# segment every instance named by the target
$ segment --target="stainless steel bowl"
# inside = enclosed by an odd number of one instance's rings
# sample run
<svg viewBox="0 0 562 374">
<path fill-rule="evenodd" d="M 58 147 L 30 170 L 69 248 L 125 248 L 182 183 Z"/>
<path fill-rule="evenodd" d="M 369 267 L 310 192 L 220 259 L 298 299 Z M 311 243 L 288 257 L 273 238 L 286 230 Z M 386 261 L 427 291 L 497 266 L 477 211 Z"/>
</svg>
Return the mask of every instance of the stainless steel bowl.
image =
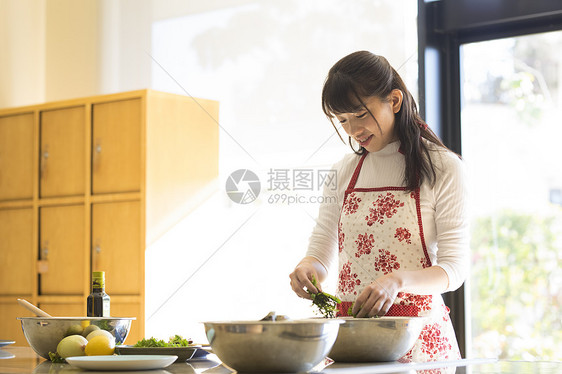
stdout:
<svg viewBox="0 0 562 374">
<path fill-rule="evenodd" d="M 419 336 L 426 320 L 424 317 L 396 317 L 362 318 L 345 317 L 337 319 L 345 322 L 340 328 L 337 339 L 328 356 L 337 362 L 364 362 L 395 361 L 407 353 L 414 345 L 416 340 Z"/>
<path fill-rule="evenodd" d="M 343 321 L 332 319 L 307 319 L 303 320 L 267 321 L 242 321 L 204 322 L 206 334 L 213 351 L 225 365 L 239 372 L 264 372 L 273 373 L 307 371 L 311 369 L 324 359 L 332 347 L 336 339 L 340 325 Z"/>
<path fill-rule="evenodd" d="M 133 318 L 102 317 L 20 317 L 22 328 L 25 336 L 29 344 L 37 354 L 44 358 L 49 359 L 49 352 L 55 353 L 58 343 L 66 336 L 81 333 L 87 325 L 96 325 L 101 329 L 109 331 L 116 338 L 116 343 L 120 344 L 124 342 L 129 332 Z"/>
</svg>

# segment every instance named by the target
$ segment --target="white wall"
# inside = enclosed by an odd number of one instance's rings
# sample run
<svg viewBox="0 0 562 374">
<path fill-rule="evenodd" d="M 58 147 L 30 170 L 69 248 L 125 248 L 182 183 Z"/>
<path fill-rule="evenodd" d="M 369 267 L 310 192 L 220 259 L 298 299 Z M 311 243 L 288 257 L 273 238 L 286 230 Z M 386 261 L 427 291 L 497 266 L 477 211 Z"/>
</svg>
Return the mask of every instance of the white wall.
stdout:
<svg viewBox="0 0 562 374">
<path fill-rule="evenodd" d="M 0 62 L 0 108 L 28 105 L 51 101 L 147 88 L 151 88 L 151 28 L 154 21 L 250 2 L 253 0 L 220 0 L 198 1 L 173 0 L 169 1 L 135 0 L 0 0 L 0 44 L 2 48 Z"/>
<path fill-rule="evenodd" d="M 0 54 L 0 107 L 10 107 L 43 102 L 45 98 L 45 46 L 46 42 L 44 37 L 46 5 L 45 0 L 0 0 L 0 43 L 1 47 Z"/>
</svg>

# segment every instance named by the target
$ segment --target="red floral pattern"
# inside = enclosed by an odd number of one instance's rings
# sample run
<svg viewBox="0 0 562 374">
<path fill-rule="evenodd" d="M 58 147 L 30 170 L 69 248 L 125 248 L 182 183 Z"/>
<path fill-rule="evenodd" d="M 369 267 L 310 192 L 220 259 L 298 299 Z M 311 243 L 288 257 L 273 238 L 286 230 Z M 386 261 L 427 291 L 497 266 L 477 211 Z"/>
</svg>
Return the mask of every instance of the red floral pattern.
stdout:
<svg viewBox="0 0 562 374">
<path fill-rule="evenodd" d="M 339 279 L 338 288 L 341 293 L 352 293 L 356 294 L 355 287 L 361 284 L 361 282 L 356 273 L 351 273 L 351 262 L 347 261 L 343 266 L 339 274 Z"/>
<path fill-rule="evenodd" d="M 442 304 L 442 306 L 444 309 L 443 316 L 443 320 L 444 322 L 448 322 L 450 319 L 450 311 L 449 307 L 448 307 L 444 304 Z"/>
<path fill-rule="evenodd" d="M 431 264 L 428 259 L 425 256 L 420 259 L 420 264 L 422 265 L 422 269 L 423 268 L 431 267 Z"/>
<path fill-rule="evenodd" d="M 401 267 L 397 260 L 397 256 L 390 253 L 390 251 L 383 249 L 379 249 L 379 256 L 375 260 L 374 266 L 376 271 L 384 272 L 382 274 L 387 274 L 392 272 L 393 270 L 397 270 Z"/>
<path fill-rule="evenodd" d="M 397 294 L 397 298 L 401 299 L 399 303 L 401 305 L 413 305 L 417 307 L 421 311 L 427 311 L 431 310 L 432 299 L 432 295 L 420 295 L 408 293 L 400 292 Z"/>
<path fill-rule="evenodd" d="M 401 242 L 405 241 L 407 244 L 411 244 L 412 243 L 411 238 L 411 234 L 408 229 L 400 227 L 399 226 L 396 230 L 394 237 L 395 238 L 396 238 Z"/>
<path fill-rule="evenodd" d="M 376 271 L 378 276 L 398 270 L 411 270 L 429 267 L 431 263 L 425 248 L 419 201 L 420 195 L 419 189 L 413 192 L 391 187 L 387 189 L 355 189 L 355 180 L 351 179 L 338 225 L 338 246 L 340 262 L 337 295 L 343 300 L 338 309 L 338 316 L 345 316 L 361 289 L 361 285 L 371 281 L 370 274 L 364 274 L 359 269 L 371 268 Z M 398 361 L 400 362 L 425 361 L 460 358 L 449 315 L 439 296 L 426 296 L 400 293 L 387 314 L 399 316 L 427 316 L 426 326 L 412 349 Z M 433 374 L 433 370 L 427 370 L 427 374 Z M 434 314 L 432 308 L 438 309 Z"/>
<path fill-rule="evenodd" d="M 338 226 L 338 247 L 340 254 L 343 250 L 345 237 L 345 234 L 343 230 L 341 220 Z"/>
<path fill-rule="evenodd" d="M 356 193 L 352 193 L 348 195 L 343 207 L 343 213 L 347 215 L 355 213 L 357 210 L 361 201 L 361 198 L 357 197 Z"/>
<path fill-rule="evenodd" d="M 434 323 L 425 326 L 420 335 L 420 338 L 422 342 L 421 347 L 421 351 L 428 356 L 431 360 L 444 359 L 450 358 L 448 354 L 452 347 L 447 338 L 441 335 L 441 330 L 438 324 Z"/>
<path fill-rule="evenodd" d="M 399 200 L 396 200 L 394 195 L 387 191 L 386 195 L 380 194 L 377 199 L 377 200 L 373 202 L 373 208 L 369 208 L 369 215 L 365 217 L 368 225 L 371 226 L 376 223 L 384 224 L 384 218 L 392 218 L 393 215 L 397 213 L 397 209 L 404 206 L 404 203 Z"/>
<path fill-rule="evenodd" d="M 356 238 L 355 242 L 357 245 L 357 250 L 355 254 L 355 257 L 359 258 L 361 255 L 366 254 L 366 255 L 370 254 L 372 249 L 374 245 L 374 238 L 373 234 L 371 234 L 365 233 L 364 235 L 360 234 L 359 234 L 357 240 Z"/>
</svg>

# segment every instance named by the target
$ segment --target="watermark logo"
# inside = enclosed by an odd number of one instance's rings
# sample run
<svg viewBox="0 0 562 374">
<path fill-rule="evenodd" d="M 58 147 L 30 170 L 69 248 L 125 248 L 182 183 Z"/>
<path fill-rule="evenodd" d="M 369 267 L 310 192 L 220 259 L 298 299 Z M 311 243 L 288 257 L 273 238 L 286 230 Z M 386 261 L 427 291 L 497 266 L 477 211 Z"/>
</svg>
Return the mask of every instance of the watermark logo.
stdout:
<svg viewBox="0 0 562 374">
<path fill-rule="evenodd" d="M 246 169 L 239 169 L 230 174 L 226 182 L 226 190 L 227 194 L 232 201 L 239 204 L 248 204 L 256 200 L 260 192 L 261 186 L 260 180 L 256 174 L 250 170 Z"/>
</svg>

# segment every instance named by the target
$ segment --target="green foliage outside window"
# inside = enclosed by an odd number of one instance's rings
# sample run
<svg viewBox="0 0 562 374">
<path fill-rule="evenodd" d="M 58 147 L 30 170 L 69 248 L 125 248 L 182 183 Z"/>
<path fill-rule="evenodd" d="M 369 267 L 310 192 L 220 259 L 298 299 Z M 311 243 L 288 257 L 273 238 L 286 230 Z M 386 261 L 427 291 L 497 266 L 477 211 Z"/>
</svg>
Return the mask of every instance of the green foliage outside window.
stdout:
<svg viewBox="0 0 562 374">
<path fill-rule="evenodd" d="M 562 360 L 562 332 L 562 208 L 554 207 L 546 214 L 537 215 L 505 210 L 496 215 L 478 218 L 473 224 L 472 243 L 471 303 L 472 307 L 473 352 L 474 356 L 486 357 L 495 356 L 502 359 L 545 360 Z"/>
</svg>

